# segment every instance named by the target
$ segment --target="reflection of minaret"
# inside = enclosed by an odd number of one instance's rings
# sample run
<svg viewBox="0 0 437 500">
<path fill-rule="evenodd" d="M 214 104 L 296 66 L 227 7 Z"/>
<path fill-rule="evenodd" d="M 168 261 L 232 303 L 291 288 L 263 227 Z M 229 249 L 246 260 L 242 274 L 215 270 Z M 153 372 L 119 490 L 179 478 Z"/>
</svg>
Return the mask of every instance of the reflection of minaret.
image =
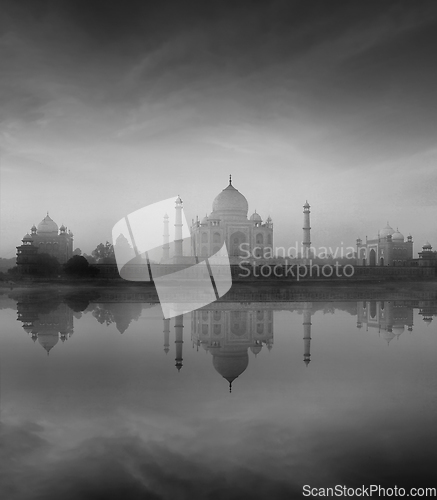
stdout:
<svg viewBox="0 0 437 500">
<path fill-rule="evenodd" d="M 183 248 L 182 225 L 183 227 L 182 220 L 182 201 L 179 195 L 176 201 L 175 212 L 175 258 L 183 256 Z"/>
<path fill-rule="evenodd" d="M 164 337 L 164 352 L 167 354 L 169 351 L 169 344 L 170 324 L 170 319 L 164 319 L 164 331 L 163 329 Z"/>
<path fill-rule="evenodd" d="M 164 224 L 163 245 L 163 259 L 164 261 L 169 259 L 170 257 L 169 233 L 169 218 L 167 214 L 165 214 L 164 219 Z"/>
<path fill-rule="evenodd" d="M 307 367 L 310 362 L 310 358 L 311 356 L 310 352 L 311 334 L 311 311 L 306 308 L 303 312 L 303 316 L 304 322 L 303 320 L 304 338 L 303 336 L 304 342 L 304 362 Z"/>
<path fill-rule="evenodd" d="M 183 364 L 182 352 L 183 336 L 183 315 L 179 315 L 175 317 L 175 336 L 176 352 L 176 356 L 175 360 L 178 371 L 182 368 Z"/>
<path fill-rule="evenodd" d="M 309 259 L 310 257 L 311 238 L 310 237 L 310 206 L 307 200 L 303 207 L 304 209 L 303 213 L 304 213 L 303 236 L 303 259 Z"/>
</svg>

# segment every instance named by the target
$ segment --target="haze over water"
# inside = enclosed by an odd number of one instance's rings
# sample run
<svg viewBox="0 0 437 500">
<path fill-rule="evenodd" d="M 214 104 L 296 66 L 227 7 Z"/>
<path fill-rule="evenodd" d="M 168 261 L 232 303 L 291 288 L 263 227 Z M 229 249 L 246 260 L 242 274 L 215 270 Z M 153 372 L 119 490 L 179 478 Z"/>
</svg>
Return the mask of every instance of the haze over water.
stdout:
<svg viewBox="0 0 437 500">
<path fill-rule="evenodd" d="M 337 302 L 329 300 L 330 290 L 322 291 L 316 301 L 294 302 L 290 301 L 269 300 L 236 302 L 218 302 L 165 323 L 159 304 L 144 303 L 122 291 L 119 296 L 100 290 L 93 299 L 60 298 L 12 292 L 1 294 L 1 360 L 2 498 L 14 499 L 169 498 L 301 498 L 304 484 L 312 487 L 378 485 L 389 487 L 434 487 L 436 390 L 435 356 L 437 344 L 435 292 L 412 294 L 410 299 L 383 300 L 369 292 L 367 299 Z"/>
</svg>

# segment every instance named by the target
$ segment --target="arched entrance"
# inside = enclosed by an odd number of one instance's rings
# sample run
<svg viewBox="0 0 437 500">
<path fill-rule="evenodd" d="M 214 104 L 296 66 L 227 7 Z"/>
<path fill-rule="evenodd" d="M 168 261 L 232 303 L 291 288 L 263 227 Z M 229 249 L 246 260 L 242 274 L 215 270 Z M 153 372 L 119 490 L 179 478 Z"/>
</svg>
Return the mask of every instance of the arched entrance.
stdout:
<svg viewBox="0 0 437 500">
<path fill-rule="evenodd" d="M 384 259 L 382 256 L 380 259 L 380 266 L 384 266 Z"/>
<path fill-rule="evenodd" d="M 369 255 L 369 262 L 370 266 L 375 266 L 376 264 L 376 253 L 374 249 L 371 249 Z"/>
<path fill-rule="evenodd" d="M 233 233 L 230 238 L 230 255 L 235 256 L 240 256 L 247 255 L 247 251 L 245 253 L 241 247 L 242 244 L 246 242 L 246 238 L 245 234 L 240 231 Z"/>
</svg>

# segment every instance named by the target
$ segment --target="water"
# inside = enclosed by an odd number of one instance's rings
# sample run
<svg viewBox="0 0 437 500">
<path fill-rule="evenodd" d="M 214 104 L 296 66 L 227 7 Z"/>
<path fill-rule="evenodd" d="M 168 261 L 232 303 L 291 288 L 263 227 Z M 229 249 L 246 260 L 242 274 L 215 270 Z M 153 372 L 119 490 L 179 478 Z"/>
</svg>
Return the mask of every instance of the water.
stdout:
<svg viewBox="0 0 437 500">
<path fill-rule="evenodd" d="M 11 291 L 0 294 L 1 340 L 1 499 L 75 499 L 198 498 L 225 499 L 303 498 L 303 487 L 320 488 L 340 486 L 423 487 L 435 486 L 437 381 L 435 363 L 437 344 L 435 291 L 399 295 L 396 291 L 379 293 L 345 293 L 342 301 L 327 300 L 339 293 L 303 293 L 301 301 L 278 300 L 278 290 L 243 294 L 245 300 L 221 302 L 165 322 L 159 304 L 145 303 L 133 294 L 32 294 Z"/>
</svg>

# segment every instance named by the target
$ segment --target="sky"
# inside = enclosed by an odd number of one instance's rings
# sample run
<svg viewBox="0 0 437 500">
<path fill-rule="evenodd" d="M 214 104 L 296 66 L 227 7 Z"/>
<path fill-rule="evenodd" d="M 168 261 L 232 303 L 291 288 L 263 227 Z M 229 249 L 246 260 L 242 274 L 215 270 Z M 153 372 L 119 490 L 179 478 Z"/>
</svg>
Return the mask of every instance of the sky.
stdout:
<svg viewBox="0 0 437 500">
<path fill-rule="evenodd" d="M 356 238 L 374 237 L 387 221 L 405 235 L 412 234 L 416 253 L 428 239 L 437 248 L 436 91 L 437 4 L 433 2 L 267 1 L 160 1 L 1 1 L 0 34 L 0 164 L 1 198 L 0 257 L 13 257 L 22 237 L 48 213 L 59 225 L 64 224 L 75 233 L 74 246 L 89 254 L 99 243 L 110 239 L 113 225 L 130 212 L 179 194 L 183 200 L 187 220 L 210 213 L 214 197 L 227 186 L 230 173 L 235 187 L 247 197 L 250 215 L 255 209 L 265 220 L 269 214 L 274 221 L 274 245 L 286 247 L 302 240 L 302 206 L 307 199 L 311 206 L 312 243 L 316 246 L 354 246 Z"/>
</svg>

